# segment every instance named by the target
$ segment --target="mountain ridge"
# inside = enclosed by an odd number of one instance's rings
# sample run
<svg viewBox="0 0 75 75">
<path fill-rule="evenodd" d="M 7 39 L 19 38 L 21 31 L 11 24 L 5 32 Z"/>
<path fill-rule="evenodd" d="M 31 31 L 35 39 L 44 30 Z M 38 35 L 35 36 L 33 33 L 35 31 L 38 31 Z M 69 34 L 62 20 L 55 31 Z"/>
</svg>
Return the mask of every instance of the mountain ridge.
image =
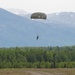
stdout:
<svg viewBox="0 0 75 75">
<path fill-rule="evenodd" d="M 74 22 L 75 25 L 75 20 L 73 18 L 75 18 L 75 12 L 56 12 L 56 13 L 50 13 L 50 14 L 46 14 L 49 21 L 50 20 L 50 23 L 51 21 L 56 21 L 56 22 L 59 22 L 60 19 L 60 22 L 65 23 L 65 21 L 69 21 L 67 22 L 68 25 L 70 23 L 70 20 L 72 20 L 72 22 Z M 28 13 L 25 11 L 20 9 L 8 9 L 8 11 L 18 15 L 30 18 L 30 16 L 32 13 Z M 64 18 L 66 18 L 66 20 Z M 63 17 L 65 17 L 63 18 Z M 17 13 L 16 12 L 17 12 Z M 18 14 L 17 13 L 18 13 Z M 57 19 L 57 20 L 56 20 Z"/>
</svg>

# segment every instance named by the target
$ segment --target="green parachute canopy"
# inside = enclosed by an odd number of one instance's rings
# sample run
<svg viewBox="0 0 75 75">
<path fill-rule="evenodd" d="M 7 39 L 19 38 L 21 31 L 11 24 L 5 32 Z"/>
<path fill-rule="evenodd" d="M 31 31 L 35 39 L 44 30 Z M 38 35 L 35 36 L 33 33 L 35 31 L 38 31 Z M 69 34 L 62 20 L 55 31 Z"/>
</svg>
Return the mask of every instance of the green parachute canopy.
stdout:
<svg viewBox="0 0 75 75">
<path fill-rule="evenodd" d="M 46 19 L 47 17 L 45 13 L 37 12 L 36 12 L 31 15 L 31 19 Z"/>
</svg>

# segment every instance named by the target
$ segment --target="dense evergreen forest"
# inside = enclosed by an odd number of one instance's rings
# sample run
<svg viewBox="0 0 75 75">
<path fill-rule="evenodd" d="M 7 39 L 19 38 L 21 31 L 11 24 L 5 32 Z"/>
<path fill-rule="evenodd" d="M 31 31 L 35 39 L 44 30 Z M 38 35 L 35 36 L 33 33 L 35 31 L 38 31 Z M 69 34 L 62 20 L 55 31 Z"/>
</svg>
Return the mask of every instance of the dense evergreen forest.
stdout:
<svg viewBox="0 0 75 75">
<path fill-rule="evenodd" d="M 17 47 L 13 48 L 15 47 L 7 48 L 0 48 L 0 68 L 75 68 L 75 46 L 67 46 L 61 47 L 55 46 L 57 47 Z"/>
</svg>

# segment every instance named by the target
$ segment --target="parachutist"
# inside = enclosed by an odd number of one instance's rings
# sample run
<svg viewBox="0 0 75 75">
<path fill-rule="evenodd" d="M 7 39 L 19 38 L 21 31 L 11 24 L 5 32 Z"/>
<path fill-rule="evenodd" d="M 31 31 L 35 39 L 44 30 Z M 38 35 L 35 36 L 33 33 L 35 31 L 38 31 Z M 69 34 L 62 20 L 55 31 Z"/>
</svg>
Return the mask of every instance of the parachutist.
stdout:
<svg viewBox="0 0 75 75">
<path fill-rule="evenodd" d="M 30 18 L 33 19 L 31 20 L 38 19 L 43 20 L 41 19 L 46 20 L 47 19 L 47 15 L 45 13 L 39 12 L 34 12 L 33 15 L 32 13 Z M 37 34 L 36 40 L 40 39 L 39 38 L 39 36 Z"/>
<path fill-rule="evenodd" d="M 37 36 L 36 40 L 38 40 L 39 36 Z"/>
</svg>

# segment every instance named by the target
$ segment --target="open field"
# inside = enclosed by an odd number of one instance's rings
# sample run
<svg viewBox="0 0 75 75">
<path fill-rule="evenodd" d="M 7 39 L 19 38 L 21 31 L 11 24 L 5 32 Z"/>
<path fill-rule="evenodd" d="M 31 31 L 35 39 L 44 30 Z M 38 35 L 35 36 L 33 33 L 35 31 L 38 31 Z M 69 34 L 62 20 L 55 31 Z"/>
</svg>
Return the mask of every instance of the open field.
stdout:
<svg viewBox="0 0 75 75">
<path fill-rule="evenodd" d="M 59 68 L 57 69 L 0 69 L 0 75 L 75 75 L 75 68 Z"/>
</svg>

